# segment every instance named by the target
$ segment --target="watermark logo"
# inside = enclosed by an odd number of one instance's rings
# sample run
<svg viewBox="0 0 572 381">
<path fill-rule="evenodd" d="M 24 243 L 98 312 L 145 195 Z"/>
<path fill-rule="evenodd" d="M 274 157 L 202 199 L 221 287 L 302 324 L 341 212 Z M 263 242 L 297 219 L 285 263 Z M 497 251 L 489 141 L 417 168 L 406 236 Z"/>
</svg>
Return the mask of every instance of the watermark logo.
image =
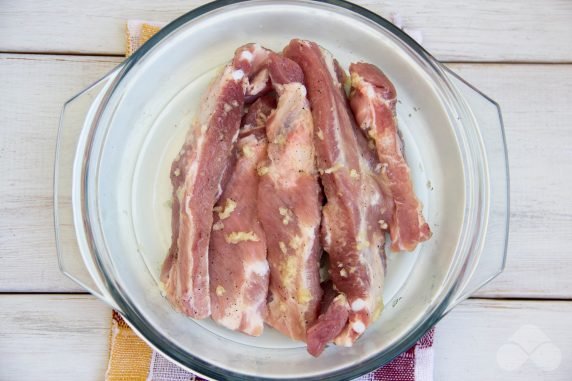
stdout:
<svg viewBox="0 0 572 381">
<path fill-rule="evenodd" d="M 509 371 L 514 371 L 520 368 L 529 360 L 537 367 L 545 371 L 551 371 L 556 369 L 560 366 L 562 358 L 561 351 L 540 328 L 534 325 L 523 325 L 509 338 L 508 342 L 500 347 L 497 352 L 497 363 L 503 369 Z"/>
</svg>

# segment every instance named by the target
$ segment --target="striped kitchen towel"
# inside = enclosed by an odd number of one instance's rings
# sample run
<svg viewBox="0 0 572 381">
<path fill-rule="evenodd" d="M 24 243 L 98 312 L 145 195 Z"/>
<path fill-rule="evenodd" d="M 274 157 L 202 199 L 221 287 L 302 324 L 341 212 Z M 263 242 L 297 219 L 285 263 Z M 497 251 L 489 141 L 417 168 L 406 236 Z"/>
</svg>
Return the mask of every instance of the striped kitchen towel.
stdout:
<svg viewBox="0 0 572 381">
<path fill-rule="evenodd" d="M 191 381 L 203 379 L 177 366 L 152 349 L 134 333 L 118 313 L 113 311 L 110 338 L 110 353 L 108 367 L 106 374 L 106 381 Z M 357 379 L 357 381 L 433 381 L 433 341 L 434 329 L 432 329 L 411 348 L 397 357 L 387 365 Z M 152 22 L 137 20 L 132 20 L 127 22 L 126 35 L 126 55 L 129 56 L 158 31 L 165 23 Z M 397 26 L 401 27 L 399 20 L 393 16 Z"/>
<path fill-rule="evenodd" d="M 204 379 L 181 368 L 154 351 L 134 333 L 117 312 L 113 311 L 110 345 L 110 355 L 106 377 L 106 381 L 200 381 Z M 354 381 L 433 381 L 433 343 L 434 329 L 432 329 L 411 348 L 386 365 Z"/>
</svg>

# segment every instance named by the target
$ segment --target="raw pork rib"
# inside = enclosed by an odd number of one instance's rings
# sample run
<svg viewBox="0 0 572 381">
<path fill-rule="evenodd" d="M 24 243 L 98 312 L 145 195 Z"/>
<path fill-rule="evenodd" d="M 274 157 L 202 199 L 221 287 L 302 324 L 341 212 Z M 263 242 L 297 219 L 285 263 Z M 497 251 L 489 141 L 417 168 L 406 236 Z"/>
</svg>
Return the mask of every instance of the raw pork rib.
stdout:
<svg viewBox="0 0 572 381">
<path fill-rule="evenodd" d="M 307 349 L 309 353 L 316 357 L 322 353 L 327 343 L 331 342 L 336 336 L 338 336 L 346 325 L 348 319 L 349 309 L 345 295 L 341 294 L 334 290 L 331 280 L 323 283 L 324 295 L 321 302 L 320 313 L 318 320 L 307 330 Z"/>
<path fill-rule="evenodd" d="M 431 234 L 429 227 L 422 216 L 421 205 L 413 191 L 409 170 L 402 153 L 402 145 L 397 132 L 397 123 L 395 115 L 396 92 L 394 87 L 387 77 L 375 66 L 367 63 L 355 63 L 350 66 L 351 82 L 352 87 L 350 99 L 352 109 L 359 125 L 375 143 L 379 159 L 382 165 L 381 179 L 393 200 L 394 206 L 392 217 L 387 221 L 392 241 L 392 249 L 398 251 L 402 250 L 411 251 L 415 249 L 417 244 L 430 238 Z"/>
<path fill-rule="evenodd" d="M 259 216 L 266 234 L 270 275 L 267 324 L 294 339 L 305 340 L 307 327 L 316 319 L 322 292 L 319 283 L 319 232 L 321 199 L 315 164 L 313 140 L 313 124 L 301 70 L 295 63 L 276 54 L 271 54 L 268 65 L 272 84 L 278 96 L 278 107 L 269 117 L 266 126 L 268 141 L 268 162 L 259 168 L 260 182 L 258 196 Z"/>
<path fill-rule="evenodd" d="M 376 180 L 371 175 L 368 161 L 362 154 L 362 149 L 356 136 L 356 131 L 339 78 L 339 67 L 330 54 L 314 43 L 293 39 L 284 51 L 284 55 L 298 63 L 303 70 L 313 115 L 315 135 L 314 139 L 321 176 L 327 202 L 323 209 L 322 232 L 323 247 L 330 257 L 330 275 L 336 290 L 345 296 L 349 315 L 347 324 L 334 341 L 339 345 L 350 346 L 379 315 L 383 306 L 382 295 L 385 272 L 384 263 L 384 233 L 380 225 L 385 208 L 385 202 Z M 330 328 L 332 317 L 328 316 L 323 325 L 319 320 L 310 332 L 313 336 L 307 339 L 313 345 L 308 348 L 318 354 L 325 344 L 316 342 L 331 339 L 327 332 Z M 343 314 L 337 313 L 340 322 L 346 318 Z"/>
<path fill-rule="evenodd" d="M 255 76 L 260 71 L 267 56 L 267 51 L 254 44 L 250 44 L 238 49 L 232 63 L 226 66 L 219 77 L 211 84 L 202 102 L 198 119 L 189 133 L 183 147 L 171 168 L 171 180 L 173 187 L 172 226 L 172 243 L 161 273 L 167 297 L 174 306 L 193 318 L 201 319 L 209 316 L 211 311 L 209 291 L 208 250 L 213 218 L 211 213 L 204 213 L 212 209 L 220 193 L 222 175 L 229 164 L 234 144 L 237 138 L 243 109 L 245 94 L 249 87 L 249 79 Z"/>
<path fill-rule="evenodd" d="M 229 329 L 238 330 L 256 337 L 262 333 L 266 311 L 266 302 L 268 287 L 269 270 L 266 258 L 266 239 L 257 215 L 257 198 L 259 179 L 257 172 L 257 165 L 266 158 L 267 144 L 264 138 L 259 140 L 252 134 L 238 140 L 238 157 L 231 176 L 215 208 L 213 231 L 211 237 L 209 256 L 210 290 L 212 309 L 212 319 Z"/>
</svg>

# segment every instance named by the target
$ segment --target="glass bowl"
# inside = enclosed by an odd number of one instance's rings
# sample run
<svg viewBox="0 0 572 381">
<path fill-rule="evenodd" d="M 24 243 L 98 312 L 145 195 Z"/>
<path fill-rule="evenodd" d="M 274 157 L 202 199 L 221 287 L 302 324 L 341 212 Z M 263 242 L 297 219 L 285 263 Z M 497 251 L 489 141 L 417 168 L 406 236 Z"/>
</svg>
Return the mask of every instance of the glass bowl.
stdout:
<svg viewBox="0 0 572 381">
<path fill-rule="evenodd" d="M 220 1 L 199 7 L 167 25 L 157 35 L 106 76 L 70 100 L 64 105 L 58 137 L 55 177 L 55 224 L 61 270 L 121 313 L 134 330 L 154 348 L 179 365 L 202 376 L 215 379 L 350 379 L 374 370 L 409 348 L 453 307 L 502 271 L 505 262 L 509 212 L 507 152 L 499 106 L 443 66 L 408 36 L 380 16 L 345 1 L 287 1 L 251 0 L 247 1 Z M 398 91 L 398 121 L 415 188 L 434 236 L 412 253 L 388 253 L 387 281 L 384 294 L 385 308 L 381 316 L 351 348 L 328 347 L 317 360 L 306 353 L 304 344 L 289 340 L 270 329 L 257 339 L 216 326 L 211 320 L 195 321 L 175 311 L 163 296 L 157 276 L 170 243 L 170 184 L 168 167 L 180 148 L 202 93 L 218 68 L 230 58 L 235 48 L 251 41 L 280 51 L 292 37 L 313 40 L 330 50 L 346 69 L 350 62 L 362 60 L 378 65 L 393 81 Z"/>
</svg>

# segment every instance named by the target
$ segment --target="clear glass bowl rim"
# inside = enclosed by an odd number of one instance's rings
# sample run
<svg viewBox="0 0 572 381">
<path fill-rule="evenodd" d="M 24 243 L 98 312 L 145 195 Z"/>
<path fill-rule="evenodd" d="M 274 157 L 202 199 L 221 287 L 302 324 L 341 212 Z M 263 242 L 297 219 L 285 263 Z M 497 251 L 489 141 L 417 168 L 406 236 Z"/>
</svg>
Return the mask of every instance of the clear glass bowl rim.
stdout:
<svg viewBox="0 0 572 381">
<path fill-rule="evenodd" d="M 128 299 L 110 274 L 110 263 L 103 245 L 99 245 L 90 229 L 102 230 L 99 222 L 92 224 L 88 219 L 86 230 L 88 244 L 94 256 L 96 265 L 109 294 L 128 322 L 150 345 L 183 367 L 200 375 L 215 379 L 269 380 L 269 378 L 248 376 L 217 367 L 197 358 L 175 346 L 157 330 L 147 323 L 145 317 L 133 303 Z M 467 263 L 472 255 L 480 255 L 472 252 L 475 246 L 473 242 L 461 253 L 455 253 L 463 256 L 447 281 L 448 291 L 440 297 L 422 322 L 413 329 L 395 345 L 353 367 L 321 375 L 320 380 L 342 380 L 355 378 L 379 368 L 415 344 L 427 330 L 437 323 L 451 308 L 463 283 Z M 95 215 L 89 211 L 88 201 L 90 192 L 97 194 L 87 187 L 85 181 L 88 175 L 89 163 L 91 159 L 98 159 L 98 154 L 91 145 L 101 115 L 118 84 L 146 53 L 171 33 L 187 22 L 214 10 L 230 5 L 245 2 L 258 2 L 258 0 L 219 0 L 194 9 L 168 24 L 123 63 L 102 101 L 91 126 L 90 136 L 86 150 L 88 156 L 84 166 L 84 174 L 82 184 L 82 214 L 86 216 Z M 466 114 L 469 109 L 445 75 L 446 69 L 422 47 L 406 34 L 384 18 L 366 9 L 343 0 L 304 0 L 299 3 L 324 3 L 348 10 L 367 18 L 387 30 L 413 50 L 424 63 L 431 67 L 434 71 L 454 107 L 459 114 Z M 457 122 L 457 130 L 462 134 L 467 122 L 472 119 L 472 128 L 479 129 L 473 118 L 467 117 L 464 124 Z M 473 175 L 484 181 L 482 169 L 477 168 Z M 468 195 L 468 204 L 478 203 L 478 197 Z M 478 235 L 483 240 L 484 235 L 481 231 Z M 475 161 L 475 157 L 468 156 L 471 161 Z M 482 207 L 478 204 L 468 207 Z M 461 236 L 468 234 L 463 230 Z M 470 194 L 474 189 L 468 189 Z M 296 378 L 301 381 L 306 378 Z"/>
</svg>

